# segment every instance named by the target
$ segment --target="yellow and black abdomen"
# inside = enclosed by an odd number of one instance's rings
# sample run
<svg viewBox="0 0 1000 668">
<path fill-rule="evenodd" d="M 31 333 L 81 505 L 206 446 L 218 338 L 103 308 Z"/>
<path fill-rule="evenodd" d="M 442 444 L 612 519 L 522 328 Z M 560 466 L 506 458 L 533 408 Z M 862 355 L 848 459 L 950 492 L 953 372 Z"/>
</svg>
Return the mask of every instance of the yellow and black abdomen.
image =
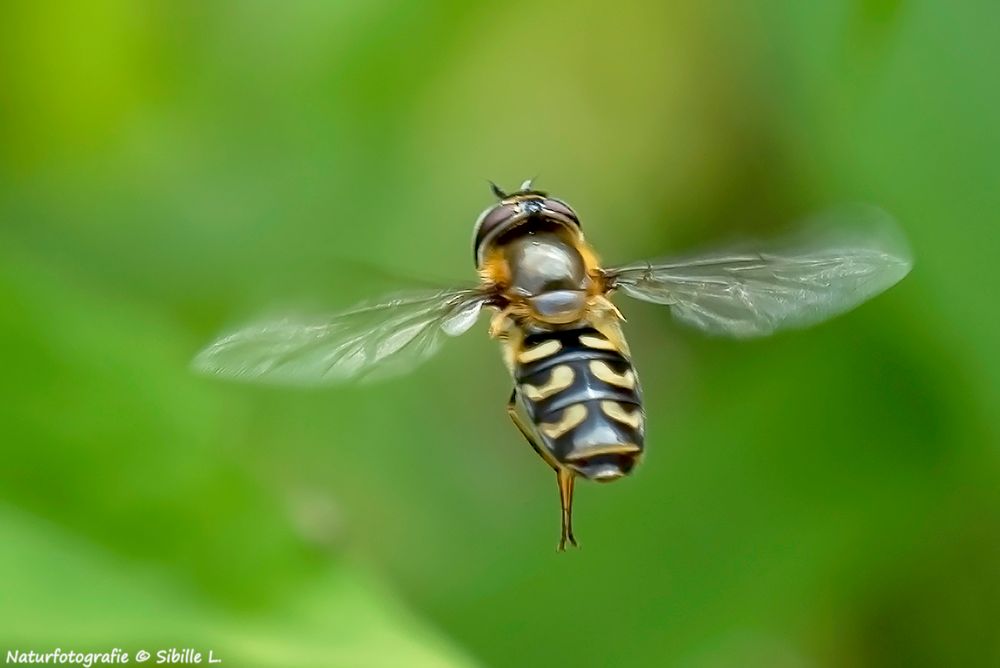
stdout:
<svg viewBox="0 0 1000 668">
<path fill-rule="evenodd" d="M 572 469 L 584 477 L 601 481 L 609 481 L 630 473 L 642 452 L 644 443 L 644 416 L 639 381 L 630 361 L 611 341 L 594 328 L 585 328 L 539 332 L 526 336 L 514 357 L 514 376 L 520 401 L 546 451 L 559 465 Z"/>
</svg>

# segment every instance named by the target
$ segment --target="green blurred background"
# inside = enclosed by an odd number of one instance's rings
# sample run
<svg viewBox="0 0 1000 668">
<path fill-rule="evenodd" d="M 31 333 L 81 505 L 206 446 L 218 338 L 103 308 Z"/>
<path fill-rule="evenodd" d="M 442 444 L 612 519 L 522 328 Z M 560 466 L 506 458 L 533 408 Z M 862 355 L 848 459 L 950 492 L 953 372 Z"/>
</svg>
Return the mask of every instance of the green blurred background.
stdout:
<svg viewBox="0 0 1000 668">
<path fill-rule="evenodd" d="M 1000 7 L 994 2 L 875 0 L 755 3 L 354 1 L 202 3 L 93 0 L 61 3 L 4 2 L 0 25 L 0 650 L 201 647 L 235 666 L 682 666 L 687 667 L 1000 666 L 1000 320 L 996 312 L 1000 169 Z M 399 286 L 392 275 L 459 283 L 473 279 L 469 238 L 474 217 L 491 201 L 487 178 L 511 188 L 529 176 L 579 209 L 590 239 L 610 263 L 661 254 L 732 236 L 761 235 L 805 213 L 850 200 L 877 203 L 897 216 L 915 248 L 916 268 L 898 287 L 845 317 L 816 328 L 752 342 L 713 341 L 674 326 L 665 309 L 622 303 L 649 405 L 649 454 L 636 476 L 615 485 L 577 487 L 578 550 L 557 555 L 558 497 L 551 473 L 521 440 L 502 410 L 510 385 L 484 322 L 411 376 L 381 385 L 307 392 L 240 386 L 192 376 L 188 360 L 220 331 L 268 310 L 296 304 L 335 309 Z"/>
</svg>

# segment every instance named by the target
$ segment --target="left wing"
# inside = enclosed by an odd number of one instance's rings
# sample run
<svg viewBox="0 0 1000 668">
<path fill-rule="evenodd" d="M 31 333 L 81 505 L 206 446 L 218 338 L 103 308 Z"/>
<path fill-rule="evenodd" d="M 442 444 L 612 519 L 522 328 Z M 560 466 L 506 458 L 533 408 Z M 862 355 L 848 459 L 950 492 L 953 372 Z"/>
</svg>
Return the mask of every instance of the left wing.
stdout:
<svg viewBox="0 0 1000 668">
<path fill-rule="evenodd" d="M 606 271 L 611 287 L 637 299 L 670 306 L 673 316 L 683 323 L 713 334 L 742 338 L 767 335 L 780 329 L 806 327 L 847 311 L 891 287 L 908 273 L 912 265 L 906 246 L 887 215 L 877 210 L 865 209 L 859 213 L 868 225 L 853 232 L 811 228 L 794 239 L 772 244 L 770 249 L 757 247 L 630 264 Z"/>
<path fill-rule="evenodd" d="M 448 337 L 461 335 L 475 323 L 488 296 L 476 288 L 420 292 L 388 298 L 373 304 L 364 304 L 317 321 L 285 319 L 253 324 L 219 339 L 198 354 L 192 365 L 200 372 L 239 380 L 288 385 L 319 386 L 405 373 L 434 354 Z"/>
</svg>

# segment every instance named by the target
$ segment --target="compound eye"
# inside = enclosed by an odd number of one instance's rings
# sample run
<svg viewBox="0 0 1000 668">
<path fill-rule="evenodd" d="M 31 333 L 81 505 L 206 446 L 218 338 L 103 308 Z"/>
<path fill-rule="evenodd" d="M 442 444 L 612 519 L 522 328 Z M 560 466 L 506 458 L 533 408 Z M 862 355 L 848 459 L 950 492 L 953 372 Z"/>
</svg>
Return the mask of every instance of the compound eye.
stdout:
<svg viewBox="0 0 1000 668">
<path fill-rule="evenodd" d="M 579 225 L 579 220 L 575 211 L 567 204 L 561 200 L 553 198 L 548 198 L 543 202 L 546 209 L 569 219 L 573 222 Z"/>
<path fill-rule="evenodd" d="M 481 254 L 484 244 L 502 233 L 517 214 L 515 207 L 507 204 L 498 204 L 484 211 L 477 221 L 474 231 L 473 249 L 478 264 L 481 260 Z"/>
<path fill-rule="evenodd" d="M 481 237 L 502 225 L 509 219 L 516 214 L 516 210 L 511 206 L 502 204 L 498 204 L 483 213 L 477 226 L 478 234 Z"/>
</svg>

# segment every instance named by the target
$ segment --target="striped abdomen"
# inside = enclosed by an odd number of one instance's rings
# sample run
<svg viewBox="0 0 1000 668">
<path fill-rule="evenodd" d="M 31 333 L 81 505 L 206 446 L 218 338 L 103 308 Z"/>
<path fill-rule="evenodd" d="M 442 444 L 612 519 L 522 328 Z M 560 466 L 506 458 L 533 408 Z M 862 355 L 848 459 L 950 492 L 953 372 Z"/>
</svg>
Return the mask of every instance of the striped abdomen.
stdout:
<svg viewBox="0 0 1000 668">
<path fill-rule="evenodd" d="M 644 439 L 644 415 L 638 378 L 627 356 L 595 328 L 584 328 L 535 333 L 525 337 L 514 357 L 513 371 L 522 406 L 536 428 L 543 445 L 558 463 L 569 467 L 587 478 L 607 481 L 629 474 L 642 452 Z"/>
</svg>

